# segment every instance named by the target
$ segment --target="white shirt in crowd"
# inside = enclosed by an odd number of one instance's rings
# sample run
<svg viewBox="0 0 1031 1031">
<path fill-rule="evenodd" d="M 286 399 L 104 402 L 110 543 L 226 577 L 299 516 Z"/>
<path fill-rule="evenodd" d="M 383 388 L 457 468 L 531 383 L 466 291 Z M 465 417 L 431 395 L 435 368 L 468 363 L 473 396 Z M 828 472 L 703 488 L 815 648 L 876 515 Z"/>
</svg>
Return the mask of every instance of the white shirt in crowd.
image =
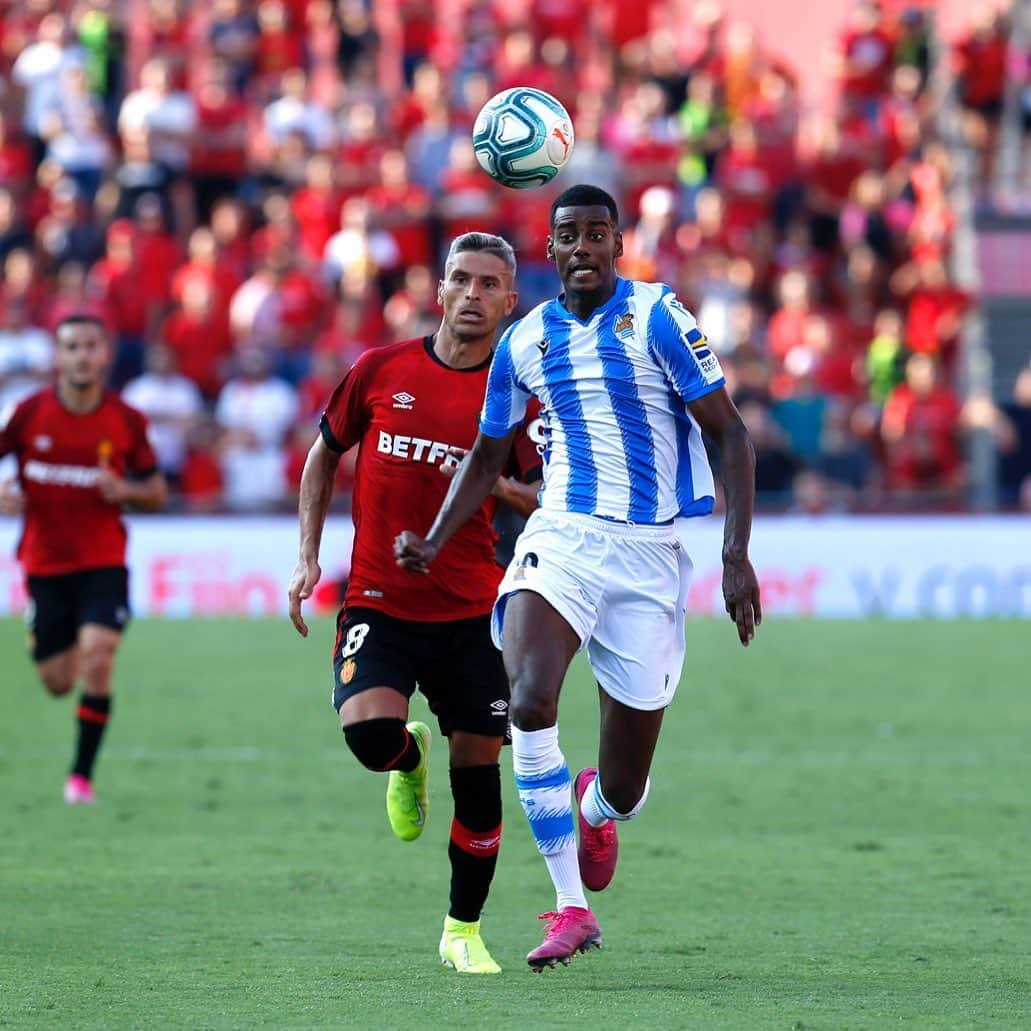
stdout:
<svg viewBox="0 0 1031 1031">
<path fill-rule="evenodd" d="M 144 413 L 149 421 L 148 436 L 162 470 L 175 476 L 181 472 L 186 456 L 188 431 L 191 424 L 203 411 L 203 402 L 197 386 L 186 377 L 176 373 L 163 374 L 155 372 L 147 372 L 127 383 L 122 392 L 123 399 L 130 405 Z"/>
<path fill-rule="evenodd" d="M 62 47 L 51 41 L 42 41 L 30 45 L 23 50 L 14 63 L 11 74 L 12 80 L 26 91 L 23 116 L 23 127 L 28 134 L 37 137 L 42 136 L 42 124 L 48 112 L 60 102 L 61 77 L 69 64 L 83 64 L 83 51 L 77 47 Z"/>
<path fill-rule="evenodd" d="M 54 366 L 54 350 L 52 336 L 40 327 L 26 326 L 20 329 L 0 329 L 0 412 L 9 410 L 26 397 L 40 389 L 49 382 Z"/>
<path fill-rule="evenodd" d="M 262 379 L 236 378 L 226 383 L 217 399 L 215 419 L 227 434 L 228 442 L 223 450 L 224 499 L 228 507 L 238 509 L 251 509 L 278 502 L 284 498 L 286 456 L 284 441 L 297 416 L 299 406 L 296 390 L 284 380 L 270 376 Z"/>
<path fill-rule="evenodd" d="M 183 170 L 188 166 L 190 155 L 189 136 L 197 127 L 197 113 L 195 103 L 189 94 L 181 91 L 164 94 L 148 89 L 140 89 L 127 94 L 121 106 L 118 121 L 119 132 L 126 133 L 145 131 L 153 137 L 152 152 L 155 159 L 175 170 Z"/>
</svg>

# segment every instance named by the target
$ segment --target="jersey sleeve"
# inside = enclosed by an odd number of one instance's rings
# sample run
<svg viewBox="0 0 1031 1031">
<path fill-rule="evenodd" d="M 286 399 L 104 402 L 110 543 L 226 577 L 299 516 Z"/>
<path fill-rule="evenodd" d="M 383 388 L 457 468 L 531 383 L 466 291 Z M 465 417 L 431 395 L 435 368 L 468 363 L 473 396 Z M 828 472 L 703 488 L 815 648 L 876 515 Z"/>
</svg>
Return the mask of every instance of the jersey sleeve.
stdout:
<svg viewBox="0 0 1031 1031">
<path fill-rule="evenodd" d="M 686 403 L 712 392 L 726 383 L 718 360 L 692 314 L 683 306 L 672 290 L 666 290 L 653 307 L 648 322 L 648 338 L 651 351 L 666 373 L 676 393 Z"/>
<path fill-rule="evenodd" d="M 127 471 L 136 477 L 143 478 L 151 475 L 159 470 L 159 463 L 148 437 L 146 417 L 136 409 L 126 406 L 126 415 L 130 430 L 130 448 L 127 458 Z"/>
<path fill-rule="evenodd" d="M 323 440 L 330 449 L 339 453 L 345 452 L 359 442 L 368 424 L 370 416 L 367 401 L 367 392 L 369 380 L 369 363 L 363 354 L 333 391 L 320 423 L 320 430 Z"/>
<path fill-rule="evenodd" d="M 504 334 L 495 352 L 489 373 L 483 407 L 480 414 L 479 429 L 486 436 L 498 438 L 504 437 L 523 421 L 531 394 L 518 381 L 515 372 L 510 345 L 514 326 Z"/>
</svg>

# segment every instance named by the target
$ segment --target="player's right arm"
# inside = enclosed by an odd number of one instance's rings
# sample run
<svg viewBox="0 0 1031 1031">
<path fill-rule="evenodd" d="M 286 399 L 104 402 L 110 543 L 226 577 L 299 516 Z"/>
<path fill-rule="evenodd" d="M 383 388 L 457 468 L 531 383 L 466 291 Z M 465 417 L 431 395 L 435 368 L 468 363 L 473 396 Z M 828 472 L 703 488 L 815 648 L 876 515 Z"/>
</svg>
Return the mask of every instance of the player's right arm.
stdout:
<svg viewBox="0 0 1031 1031">
<path fill-rule="evenodd" d="M 18 433 L 21 420 L 15 416 L 19 409 L 0 411 L 0 458 L 17 451 Z M 15 478 L 0 480 L 0 515 L 18 516 L 24 512 L 25 499 Z"/>
<path fill-rule="evenodd" d="M 300 553 L 289 587 L 289 614 L 295 628 L 305 638 L 309 630 L 301 614 L 301 602 L 311 596 L 321 576 L 321 569 L 318 561 L 323 530 L 332 497 L 333 487 L 341 453 L 331 449 L 320 434 L 309 451 L 301 478 L 299 497 Z"/>
<path fill-rule="evenodd" d="M 368 423 L 367 393 L 370 365 L 364 354 L 334 390 L 321 420 L 320 433 L 309 451 L 302 474 L 299 493 L 300 548 L 298 561 L 289 586 L 289 615 L 298 633 L 306 637 L 309 629 L 301 614 L 301 603 L 311 595 L 321 576 L 319 557 L 322 535 L 332 496 L 336 473 L 342 455 L 359 441 Z"/>
</svg>

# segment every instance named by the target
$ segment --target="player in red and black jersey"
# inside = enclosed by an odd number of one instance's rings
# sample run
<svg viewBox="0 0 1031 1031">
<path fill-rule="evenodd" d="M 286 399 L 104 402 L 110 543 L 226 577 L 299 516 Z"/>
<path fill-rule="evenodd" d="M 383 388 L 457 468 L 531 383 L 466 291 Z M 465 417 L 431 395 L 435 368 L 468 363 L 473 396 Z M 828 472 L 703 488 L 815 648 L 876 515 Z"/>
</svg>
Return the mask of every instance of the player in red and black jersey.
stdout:
<svg viewBox="0 0 1031 1031">
<path fill-rule="evenodd" d="M 126 530 L 121 515 L 123 504 L 150 511 L 162 506 L 168 491 L 147 438 L 145 417 L 104 387 L 112 355 L 104 324 L 90 316 L 72 316 L 61 322 L 56 331 L 57 386 L 35 393 L 16 407 L 0 433 L 0 456 L 12 452 L 18 460 L 18 488 L 0 487 L 0 510 L 8 514 L 24 512 L 24 527 L 17 554 L 27 576 L 32 655 L 42 684 L 55 696 L 67 695 L 81 676 L 84 688 L 77 711 L 78 735 L 76 755 L 63 792 L 67 803 L 93 802 L 92 770 L 111 711 L 111 676 L 114 657 L 129 616 Z"/>
<path fill-rule="evenodd" d="M 365 352 L 333 393 L 306 463 L 300 489 L 300 558 L 290 586 L 290 616 L 299 633 L 308 636 L 300 605 L 311 594 L 321 574 L 317 555 L 340 455 L 359 445 L 352 509 L 355 535 L 351 569 L 335 642 L 333 699 L 349 747 L 364 767 L 390 772 L 386 804 L 393 832 L 404 841 L 420 836 L 426 819 L 429 727 L 408 719 L 409 701 L 418 685 L 448 740 L 454 815 L 450 835 L 451 893 L 440 949 L 441 960 L 464 973 L 495 973 L 499 970 L 479 936 L 479 919 L 495 869 L 502 824 L 499 755 L 508 727 L 508 684 L 500 657 L 491 642 L 489 619 L 502 571 L 493 558 L 497 537 L 491 525 L 498 496 L 527 515 L 536 505 L 536 486 L 524 484 L 527 471 L 541 464 L 535 442 L 517 438 L 512 475 L 500 478 L 495 493 L 451 541 L 429 575 L 417 578 L 396 567 L 392 540 L 414 519 L 431 520 L 449 485 L 440 467 L 454 464 L 475 437 L 497 325 L 516 305 L 514 252 L 506 240 L 489 234 L 468 233 L 453 241 L 437 292 L 444 316 L 435 335 Z"/>
</svg>

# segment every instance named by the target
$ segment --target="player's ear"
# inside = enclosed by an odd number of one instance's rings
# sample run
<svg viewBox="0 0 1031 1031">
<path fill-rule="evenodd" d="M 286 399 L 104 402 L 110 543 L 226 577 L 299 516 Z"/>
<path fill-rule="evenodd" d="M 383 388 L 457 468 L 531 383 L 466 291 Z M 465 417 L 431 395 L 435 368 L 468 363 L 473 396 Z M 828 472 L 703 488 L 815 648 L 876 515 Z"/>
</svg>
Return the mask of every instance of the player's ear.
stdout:
<svg viewBox="0 0 1031 1031">
<path fill-rule="evenodd" d="M 507 293 L 504 313 L 507 317 L 513 311 L 518 301 L 518 293 L 512 290 Z"/>
<path fill-rule="evenodd" d="M 443 279 L 438 280 L 437 299 L 437 303 L 442 306 L 444 302 L 444 295 L 445 283 Z"/>
<path fill-rule="evenodd" d="M 615 234 L 615 246 L 614 257 L 618 258 L 622 256 L 624 252 L 623 245 L 623 236 L 621 232 L 617 230 Z"/>
<path fill-rule="evenodd" d="M 549 234 L 546 239 L 546 259 L 551 262 L 555 262 L 555 256 L 552 236 Z"/>
</svg>

